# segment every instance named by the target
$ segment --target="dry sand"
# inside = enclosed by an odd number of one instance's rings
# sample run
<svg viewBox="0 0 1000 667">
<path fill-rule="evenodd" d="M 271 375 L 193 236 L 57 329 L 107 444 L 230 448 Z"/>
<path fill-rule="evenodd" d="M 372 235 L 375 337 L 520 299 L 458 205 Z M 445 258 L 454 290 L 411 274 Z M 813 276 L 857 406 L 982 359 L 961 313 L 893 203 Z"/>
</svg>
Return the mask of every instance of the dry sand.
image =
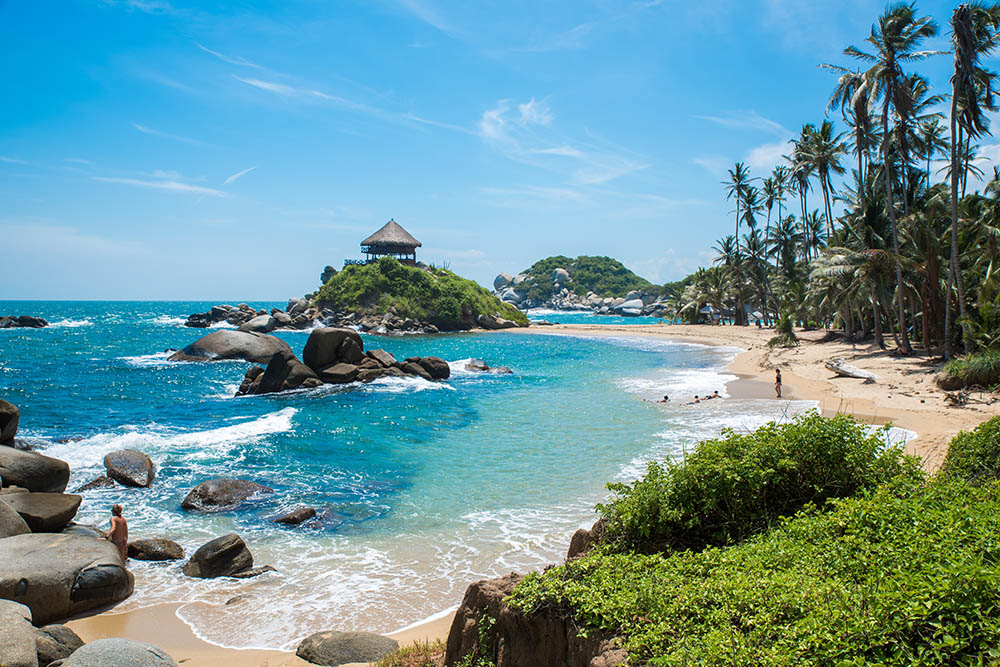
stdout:
<svg viewBox="0 0 1000 667">
<path fill-rule="evenodd" d="M 740 378 L 727 386 L 727 393 L 735 397 L 774 398 L 774 368 L 782 369 L 784 399 L 816 400 L 823 414 L 845 413 L 872 424 L 890 423 L 916 432 L 919 436 L 908 443 L 908 451 L 920 457 L 929 472 L 940 466 L 951 438 L 961 430 L 968 430 L 989 418 L 1000 414 L 1000 401 L 989 395 L 974 396 L 971 403 L 963 407 L 949 406 L 944 393 L 934 385 L 933 378 L 941 363 L 924 357 L 897 358 L 889 352 L 838 342 L 821 342 L 824 331 L 800 332 L 801 345 L 795 348 L 770 350 L 766 344 L 775 332 L 749 327 L 690 325 L 556 325 L 508 330 L 504 333 L 538 333 L 559 335 L 656 337 L 704 344 L 743 348 L 728 369 Z M 164 604 L 126 613 L 107 612 L 67 623 L 87 642 L 102 637 L 124 637 L 148 642 L 161 647 L 185 667 L 285 667 L 309 665 L 290 652 L 228 649 L 202 641 L 175 613 L 179 605 Z M 444 617 L 392 635 L 401 645 L 446 638 L 454 613 Z M 822 362 L 840 357 L 878 376 L 878 383 L 866 385 L 860 380 L 838 377 L 824 367 Z"/>
</svg>

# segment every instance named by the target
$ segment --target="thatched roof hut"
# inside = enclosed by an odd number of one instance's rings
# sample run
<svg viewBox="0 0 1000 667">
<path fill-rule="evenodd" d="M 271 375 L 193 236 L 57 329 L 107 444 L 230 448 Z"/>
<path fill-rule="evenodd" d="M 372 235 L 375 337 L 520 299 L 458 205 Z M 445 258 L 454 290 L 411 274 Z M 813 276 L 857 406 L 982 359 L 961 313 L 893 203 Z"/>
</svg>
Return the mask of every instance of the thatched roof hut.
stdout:
<svg viewBox="0 0 1000 667">
<path fill-rule="evenodd" d="M 366 261 L 373 261 L 382 256 L 391 256 L 404 263 L 415 264 L 416 260 L 415 249 L 423 245 L 411 235 L 401 226 L 393 220 L 389 220 L 383 227 L 361 242 L 362 250 L 366 255 Z"/>
</svg>

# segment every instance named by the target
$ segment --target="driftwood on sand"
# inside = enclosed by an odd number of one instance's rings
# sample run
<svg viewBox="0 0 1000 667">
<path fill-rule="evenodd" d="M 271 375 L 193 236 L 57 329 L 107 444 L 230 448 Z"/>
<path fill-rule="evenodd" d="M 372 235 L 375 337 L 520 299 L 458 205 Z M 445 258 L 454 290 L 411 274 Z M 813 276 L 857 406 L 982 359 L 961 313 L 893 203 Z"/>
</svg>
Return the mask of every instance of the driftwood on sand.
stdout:
<svg viewBox="0 0 1000 667">
<path fill-rule="evenodd" d="M 838 358 L 832 361 L 823 362 L 826 368 L 840 376 L 855 378 L 864 380 L 864 384 L 872 384 L 876 382 L 877 376 L 870 372 L 861 369 L 853 365 L 847 364 L 843 358 Z"/>
</svg>

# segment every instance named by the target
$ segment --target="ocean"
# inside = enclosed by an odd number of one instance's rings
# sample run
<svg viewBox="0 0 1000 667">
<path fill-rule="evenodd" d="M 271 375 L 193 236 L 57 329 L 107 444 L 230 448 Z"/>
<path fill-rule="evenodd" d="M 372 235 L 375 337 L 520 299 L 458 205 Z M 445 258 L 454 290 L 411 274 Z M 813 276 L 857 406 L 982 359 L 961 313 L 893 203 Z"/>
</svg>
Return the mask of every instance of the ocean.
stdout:
<svg viewBox="0 0 1000 667">
<path fill-rule="evenodd" d="M 44 453 L 66 460 L 73 468 L 69 491 L 103 474 L 103 455 L 122 447 L 146 452 L 158 467 L 152 489 L 106 489 L 84 492 L 78 523 L 106 525 L 112 503 L 124 504 L 132 538 L 165 536 L 182 544 L 188 554 L 210 539 L 235 530 L 247 541 L 258 565 L 271 564 L 279 571 L 246 581 L 189 579 L 176 563 L 129 562 L 136 576 L 136 593 L 115 610 L 129 610 L 164 602 L 182 602 L 178 614 L 203 639 L 230 647 L 293 648 L 301 637 L 325 629 L 390 632 L 450 610 L 474 580 L 540 568 L 563 558 L 572 532 L 595 521 L 594 504 L 607 498 L 606 482 L 635 480 L 649 460 L 676 457 L 700 439 L 717 435 L 725 427 L 747 429 L 809 409 L 812 403 L 732 399 L 684 406 L 690 395 L 721 391 L 733 377 L 723 370 L 738 350 L 630 337 L 600 339 L 541 334 L 475 333 L 365 338 L 366 349 L 382 347 L 398 357 L 437 355 L 450 361 L 454 374 L 446 383 L 394 377 L 365 385 L 330 386 L 275 395 L 234 397 L 247 362 L 171 363 L 165 350 L 182 347 L 208 332 L 182 326 L 186 314 L 208 310 L 210 302 L 0 302 L 0 314 L 38 314 L 53 323 L 49 328 L 0 330 L 0 395 L 22 410 L 20 434 Z M 195 484 L 219 475 L 251 479 L 273 488 L 275 493 L 231 512 L 208 515 L 182 511 L 180 501 Z M 323 520 L 294 528 L 275 524 L 270 519 L 300 504 L 318 508 Z M 463 370 L 470 357 L 512 368 L 512 375 L 477 374 Z M 278 332 L 299 355 L 309 333 Z M 644 402 L 667 393 L 676 400 L 667 405 Z M 252 302 L 265 309 L 285 304 Z"/>
</svg>

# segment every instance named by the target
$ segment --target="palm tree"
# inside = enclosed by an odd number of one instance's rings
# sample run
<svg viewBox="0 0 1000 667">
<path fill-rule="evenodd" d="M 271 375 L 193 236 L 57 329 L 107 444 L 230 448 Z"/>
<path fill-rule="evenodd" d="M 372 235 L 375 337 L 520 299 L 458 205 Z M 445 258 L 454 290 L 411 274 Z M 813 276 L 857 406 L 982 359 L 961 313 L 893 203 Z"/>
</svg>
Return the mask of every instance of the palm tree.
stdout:
<svg viewBox="0 0 1000 667">
<path fill-rule="evenodd" d="M 815 210 L 806 216 L 802 223 L 803 245 L 807 260 L 819 255 L 819 251 L 825 244 L 823 236 L 824 221 L 818 210 Z"/>
<path fill-rule="evenodd" d="M 778 209 L 778 218 L 782 219 L 782 205 L 786 199 L 786 195 L 791 191 L 791 173 L 789 167 L 782 165 L 777 165 L 772 172 L 772 178 L 774 185 L 775 199 Z"/>
<path fill-rule="evenodd" d="M 914 4 L 899 3 L 889 6 L 879 18 L 866 41 L 873 47 L 873 53 L 868 53 L 850 45 L 843 53 L 870 64 L 869 69 L 863 74 L 870 101 L 881 100 L 882 152 L 884 185 L 892 232 L 896 279 L 897 322 L 900 339 L 900 353 L 906 355 L 912 354 L 903 296 L 903 282 L 893 186 L 892 167 L 889 155 L 889 115 L 892 110 L 897 117 L 904 120 L 910 117 L 912 105 L 902 66 L 907 63 L 923 59 L 935 52 L 918 51 L 921 42 L 938 34 L 937 24 L 929 17 L 917 17 Z"/>
<path fill-rule="evenodd" d="M 791 278 L 797 254 L 804 241 L 805 237 L 795 220 L 794 216 L 790 215 L 777 221 L 768 238 L 770 246 L 770 254 L 774 256 L 782 274 L 787 278 Z"/>
<path fill-rule="evenodd" d="M 777 193 L 775 181 L 773 177 L 768 177 L 763 180 L 761 190 L 763 198 L 763 205 L 767 213 L 767 217 L 765 231 L 765 236 L 769 236 L 772 209 L 777 202 Z"/>
<path fill-rule="evenodd" d="M 738 240 L 739 232 L 741 206 L 744 191 L 751 181 L 749 170 L 743 162 L 736 162 L 733 169 L 728 170 L 729 176 L 729 181 L 721 183 L 726 187 L 726 199 L 735 199 L 736 205 L 736 228 L 735 235 Z"/>
<path fill-rule="evenodd" d="M 958 252 L 959 225 L 958 206 L 960 129 L 968 138 L 976 138 L 989 131 L 988 119 L 982 111 L 993 110 L 992 85 L 996 75 L 982 67 L 980 61 L 998 47 L 997 29 L 1000 24 L 1000 8 L 996 5 L 987 6 L 977 2 L 970 4 L 962 4 L 953 11 L 951 27 L 954 58 L 954 73 L 952 77 L 952 100 L 950 117 L 951 207 L 951 242 L 950 277 L 957 290 L 964 349 L 969 353 L 971 344 L 967 322 L 965 295 Z M 945 356 L 951 357 L 950 308 L 946 311 Z"/>
<path fill-rule="evenodd" d="M 818 174 L 824 197 L 824 204 L 828 228 L 827 233 L 828 238 L 832 235 L 833 229 L 830 174 L 843 174 L 845 170 L 839 159 L 848 151 L 841 141 L 841 135 L 834 136 L 832 123 L 824 120 L 820 127 L 811 132 L 806 149 L 806 157 L 811 163 L 813 168 Z"/>
<path fill-rule="evenodd" d="M 756 216 L 763 210 L 764 206 L 760 191 L 756 186 L 748 185 L 744 189 L 742 198 L 743 208 L 743 221 L 752 231 L 756 230 L 757 222 Z"/>
<path fill-rule="evenodd" d="M 926 162 L 925 186 L 928 190 L 931 186 L 930 177 L 930 165 L 935 156 L 943 154 L 949 143 L 944 139 L 945 129 L 936 118 L 920 122 L 915 139 L 917 149 Z"/>
<path fill-rule="evenodd" d="M 844 121 L 853 131 L 853 147 L 857 161 L 858 178 L 864 181 L 866 160 L 872 145 L 870 140 L 872 131 L 868 91 L 865 87 L 865 79 L 860 70 L 854 71 L 835 65 L 825 64 L 820 66 L 842 73 L 828 104 L 827 111 L 831 111 L 839 107 Z"/>
<path fill-rule="evenodd" d="M 801 129 L 799 138 L 792 140 L 793 147 L 792 154 L 783 157 L 791 164 L 791 174 L 794 181 L 800 204 L 801 216 L 804 220 L 807 214 L 807 194 L 810 186 L 809 181 L 813 171 L 813 164 L 808 158 L 807 148 L 811 140 L 811 135 L 815 129 L 812 124 L 804 124 Z"/>
</svg>

